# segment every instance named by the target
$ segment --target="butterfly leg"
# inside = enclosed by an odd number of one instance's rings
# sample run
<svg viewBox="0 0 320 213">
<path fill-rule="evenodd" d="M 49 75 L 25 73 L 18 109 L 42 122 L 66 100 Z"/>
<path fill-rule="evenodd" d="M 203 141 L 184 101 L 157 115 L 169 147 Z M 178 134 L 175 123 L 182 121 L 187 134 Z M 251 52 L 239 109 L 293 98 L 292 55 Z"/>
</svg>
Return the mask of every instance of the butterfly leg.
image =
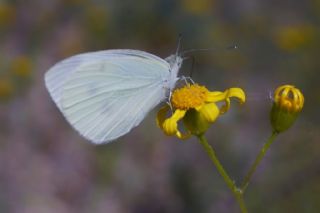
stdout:
<svg viewBox="0 0 320 213">
<path fill-rule="evenodd" d="M 195 84 L 195 83 L 191 77 L 181 76 L 181 80 L 185 81 L 185 84 L 188 85 L 189 85 L 189 81 L 191 84 Z"/>
</svg>

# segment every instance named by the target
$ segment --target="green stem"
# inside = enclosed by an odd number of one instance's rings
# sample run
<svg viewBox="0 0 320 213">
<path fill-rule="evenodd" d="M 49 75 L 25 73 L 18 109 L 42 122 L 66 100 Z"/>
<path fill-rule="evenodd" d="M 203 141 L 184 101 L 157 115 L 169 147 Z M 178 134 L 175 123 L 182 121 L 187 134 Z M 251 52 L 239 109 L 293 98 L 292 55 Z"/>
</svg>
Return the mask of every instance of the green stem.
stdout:
<svg viewBox="0 0 320 213">
<path fill-rule="evenodd" d="M 256 169 L 260 162 L 262 160 L 270 146 L 274 141 L 276 137 L 279 133 L 275 131 L 271 134 L 271 135 L 267 141 L 263 146 L 256 158 L 254 162 L 250 168 L 249 172 L 248 172 L 243 181 L 240 188 L 242 192 L 246 192 L 245 191 L 250 181 L 252 176 L 256 170 Z"/>
<path fill-rule="evenodd" d="M 213 163 L 216 167 L 221 176 L 222 176 L 228 187 L 232 192 L 236 199 L 240 207 L 242 213 L 247 213 L 247 211 L 243 197 L 243 192 L 236 187 L 235 183 L 231 179 L 218 159 L 214 150 L 210 144 L 207 141 L 204 135 L 203 134 L 198 136 L 200 143 L 203 147 L 209 156 Z"/>
</svg>

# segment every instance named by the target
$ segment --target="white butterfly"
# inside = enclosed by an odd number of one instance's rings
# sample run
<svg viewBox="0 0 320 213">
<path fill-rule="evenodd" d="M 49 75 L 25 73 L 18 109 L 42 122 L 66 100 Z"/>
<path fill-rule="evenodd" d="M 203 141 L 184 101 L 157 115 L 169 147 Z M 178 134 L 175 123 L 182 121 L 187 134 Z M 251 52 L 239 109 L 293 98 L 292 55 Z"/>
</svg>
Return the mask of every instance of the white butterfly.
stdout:
<svg viewBox="0 0 320 213">
<path fill-rule="evenodd" d="M 83 136 L 94 143 L 98 144 L 110 142 L 127 133 L 134 127 L 138 125 L 143 119 L 154 107 L 167 98 L 169 93 L 173 90 L 178 79 L 177 75 L 183 60 L 178 54 L 171 55 L 164 60 L 145 51 L 121 49 L 119 50 L 110 50 L 86 53 L 73 56 L 62 61 L 53 66 L 45 75 L 45 84 L 52 98 L 69 123 Z"/>
</svg>

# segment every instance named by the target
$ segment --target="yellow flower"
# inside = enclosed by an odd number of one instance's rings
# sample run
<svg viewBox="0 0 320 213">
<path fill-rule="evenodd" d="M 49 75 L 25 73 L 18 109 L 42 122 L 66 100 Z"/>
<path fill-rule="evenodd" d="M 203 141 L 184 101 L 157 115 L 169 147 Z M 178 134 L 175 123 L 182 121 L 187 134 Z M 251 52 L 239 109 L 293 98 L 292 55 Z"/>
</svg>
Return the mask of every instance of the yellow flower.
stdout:
<svg viewBox="0 0 320 213">
<path fill-rule="evenodd" d="M 1 78 L 0 76 L 0 98 L 1 102 L 3 100 L 7 100 L 13 95 L 14 91 L 14 87 L 12 83 L 9 79 L 5 78 Z"/>
<path fill-rule="evenodd" d="M 86 6 L 85 19 L 85 23 L 87 28 L 93 33 L 97 34 L 101 34 L 101 36 L 105 36 L 108 32 L 109 26 L 109 15 L 107 10 L 108 9 L 101 6 L 88 6 L 87 8 Z M 96 35 L 94 36 L 98 36 L 100 35 Z"/>
<path fill-rule="evenodd" d="M 12 63 L 11 71 L 15 76 L 26 79 L 27 78 L 31 77 L 32 67 L 30 59 L 25 56 L 20 56 L 16 58 L 15 58 L 13 62 Z"/>
<path fill-rule="evenodd" d="M 15 20 L 16 16 L 16 9 L 12 6 L 10 4 L 4 3 L 1 0 L 0 3 L 0 27 L 5 26 L 9 26 L 10 24 L 12 25 Z"/>
<path fill-rule="evenodd" d="M 300 24 L 302 25 L 296 25 L 283 27 L 277 31 L 276 30 L 275 41 L 278 46 L 284 50 L 289 51 L 295 51 L 301 48 L 305 47 L 309 45 L 313 42 L 315 37 L 316 31 L 314 27 L 310 25 L 306 25 Z"/>
<path fill-rule="evenodd" d="M 239 99 L 240 103 L 245 103 L 245 94 L 243 90 L 239 88 L 230 88 L 223 92 L 218 91 L 210 92 L 206 87 L 196 84 L 190 85 L 188 84 L 180 89 L 176 89 L 172 94 L 171 99 L 171 104 L 174 111 L 171 117 L 167 118 L 165 117 L 170 110 L 170 106 L 165 106 L 160 109 L 157 116 L 157 125 L 163 130 L 165 134 L 170 136 L 174 135 L 181 139 L 189 138 L 192 135 L 202 135 L 216 119 L 220 115 L 228 111 L 230 107 L 230 98 L 233 97 Z M 182 133 L 178 128 L 178 122 L 182 119 L 187 133 Z M 225 103 L 220 109 L 216 104 L 216 102 L 224 101 Z"/>
<path fill-rule="evenodd" d="M 294 122 L 301 111 L 303 107 L 304 103 L 304 97 L 300 90 L 291 85 L 284 85 L 279 87 L 275 90 L 274 97 L 274 103 L 271 112 L 270 116 L 272 125 L 274 130 L 279 133 L 284 131 L 291 127 Z"/>
<path fill-rule="evenodd" d="M 184 9 L 188 12 L 195 15 L 202 15 L 206 13 L 208 14 L 209 13 L 212 11 L 215 3 L 213 0 L 184 0 L 180 3 L 182 3 L 183 10 Z"/>
</svg>

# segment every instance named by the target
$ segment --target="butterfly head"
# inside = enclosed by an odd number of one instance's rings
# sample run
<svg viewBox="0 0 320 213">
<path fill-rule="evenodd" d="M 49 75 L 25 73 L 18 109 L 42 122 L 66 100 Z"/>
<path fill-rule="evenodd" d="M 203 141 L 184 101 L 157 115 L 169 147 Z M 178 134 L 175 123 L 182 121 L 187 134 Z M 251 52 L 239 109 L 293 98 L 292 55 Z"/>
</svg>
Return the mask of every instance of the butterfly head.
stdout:
<svg viewBox="0 0 320 213">
<path fill-rule="evenodd" d="M 182 64 L 183 60 L 184 59 L 180 56 L 176 54 L 173 54 L 171 55 L 166 58 L 165 57 L 165 62 L 166 60 L 169 64 L 171 68 L 176 67 L 180 68 Z"/>
<path fill-rule="evenodd" d="M 173 89 L 175 86 L 175 84 L 178 79 L 178 73 L 182 64 L 183 60 L 183 58 L 176 54 L 174 54 L 164 59 L 169 63 L 170 67 L 170 71 L 169 86 L 170 90 L 174 90 Z"/>
</svg>

